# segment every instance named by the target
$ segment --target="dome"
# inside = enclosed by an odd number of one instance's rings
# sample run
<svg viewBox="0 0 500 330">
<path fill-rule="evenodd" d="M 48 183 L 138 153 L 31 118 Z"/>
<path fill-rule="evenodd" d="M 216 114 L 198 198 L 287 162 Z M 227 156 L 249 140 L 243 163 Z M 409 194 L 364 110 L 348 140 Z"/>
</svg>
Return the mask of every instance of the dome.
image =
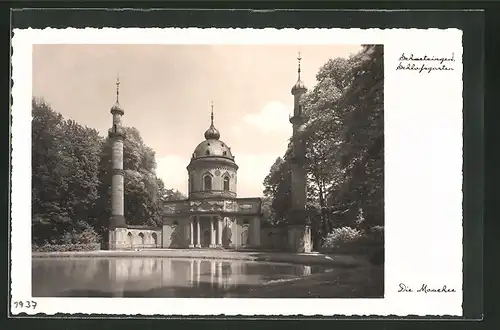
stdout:
<svg viewBox="0 0 500 330">
<path fill-rule="evenodd" d="M 110 111 L 112 113 L 116 112 L 122 114 L 123 116 L 124 112 L 120 105 L 118 101 L 116 101 L 114 105 L 112 107 Z"/>
<path fill-rule="evenodd" d="M 208 139 L 198 144 L 193 153 L 192 158 L 213 157 L 219 157 L 226 158 L 232 160 L 234 159 L 230 149 L 224 142 L 217 139 Z"/>
<path fill-rule="evenodd" d="M 220 138 L 220 134 L 218 130 L 215 128 L 213 124 L 207 130 L 204 135 L 206 140 L 212 140 L 210 139 L 217 140 Z"/>
<path fill-rule="evenodd" d="M 297 91 L 302 90 L 306 91 L 307 89 L 307 88 L 303 82 L 299 78 L 295 85 L 292 87 L 291 92 L 293 94 L 295 94 Z"/>
<path fill-rule="evenodd" d="M 214 123 L 213 109 L 212 108 L 211 118 L 211 122 L 210 127 L 206 130 L 204 134 L 205 140 L 198 144 L 193 153 L 192 158 L 193 159 L 208 157 L 218 157 L 225 158 L 234 162 L 234 158 L 229 147 L 224 142 L 219 140 L 220 136 L 219 131 L 215 128 Z"/>
</svg>

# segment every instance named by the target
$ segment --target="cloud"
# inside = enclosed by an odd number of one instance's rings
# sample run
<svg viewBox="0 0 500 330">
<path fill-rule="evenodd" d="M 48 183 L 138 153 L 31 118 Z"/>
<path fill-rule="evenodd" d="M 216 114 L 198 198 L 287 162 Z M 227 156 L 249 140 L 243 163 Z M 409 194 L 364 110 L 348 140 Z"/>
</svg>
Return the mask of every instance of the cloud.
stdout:
<svg viewBox="0 0 500 330">
<path fill-rule="evenodd" d="M 254 126 L 260 130 L 264 133 L 278 132 L 282 132 L 284 131 L 289 132 L 290 128 L 289 118 L 289 114 L 291 114 L 291 108 L 287 107 L 282 102 L 268 102 L 259 113 L 248 114 L 244 116 L 243 121 L 246 125 Z"/>
<path fill-rule="evenodd" d="M 238 173 L 238 182 L 237 191 L 238 197 L 262 197 L 264 188 L 263 182 L 266 176 L 267 176 L 272 165 L 278 156 L 274 154 L 251 154 L 239 153 L 236 157 L 236 161 L 239 166 Z"/>
<path fill-rule="evenodd" d="M 166 156 L 157 158 L 157 166 L 156 173 L 158 177 L 162 179 L 164 183 L 166 188 L 171 189 L 176 189 L 183 193 L 183 194 L 187 195 L 188 179 L 188 175 L 186 167 L 189 163 L 189 159 L 175 155 L 168 155 Z"/>
</svg>

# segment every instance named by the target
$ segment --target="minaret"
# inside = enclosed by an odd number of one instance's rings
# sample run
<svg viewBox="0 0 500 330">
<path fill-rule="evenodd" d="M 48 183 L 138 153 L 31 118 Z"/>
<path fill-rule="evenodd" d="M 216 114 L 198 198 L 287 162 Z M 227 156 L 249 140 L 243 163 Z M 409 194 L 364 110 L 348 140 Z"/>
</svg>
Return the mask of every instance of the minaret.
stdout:
<svg viewBox="0 0 500 330">
<path fill-rule="evenodd" d="M 295 229 L 293 237 L 297 237 L 292 248 L 296 252 L 310 252 L 310 232 L 307 221 L 306 212 L 306 157 L 305 142 L 299 134 L 303 130 L 308 118 L 303 112 L 303 106 L 302 102 L 303 96 L 307 91 L 305 84 L 301 80 L 300 74 L 301 72 L 300 64 L 301 58 L 299 52 L 298 61 L 298 77 L 297 81 L 290 91 L 294 98 L 294 113 L 290 118 L 290 122 L 293 126 L 291 167 L 291 219 L 290 223 Z"/>
<path fill-rule="evenodd" d="M 124 215 L 124 182 L 123 159 L 123 141 L 125 137 L 124 131 L 122 125 L 121 119 L 124 114 L 124 112 L 119 103 L 119 90 L 120 82 L 117 77 L 116 88 L 116 101 L 110 111 L 112 115 L 112 127 L 108 133 L 112 146 L 112 184 L 111 209 L 110 230 L 126 227 L 126 223 Z"/>
<path fill-rule="evenodd" d="M 293 215 L 293 224 L 305 224 L 305 220 L 304 213 L 306 205 L 306 179 L 305 164 L 306 160 L 305 149 L 305 143 L 298 135 L 300 131 L 302 131 L 307 119 L 303 112 L 302 100 L 303 96 L 308 90 L 302 81 L 300 75 L 301 71 L 300 64 L 301 58 L 299 52 L 298 61 L 298 79 L 296 83 L 292 88 L 291 92 L 294 97 L 294 112 L 292 117 L 290 117 L 290 122 L 293 126 L 292 146 L 293 148 L 291 161 L 292 179 L 292 203 L 291 208 Z"/>
</svg>

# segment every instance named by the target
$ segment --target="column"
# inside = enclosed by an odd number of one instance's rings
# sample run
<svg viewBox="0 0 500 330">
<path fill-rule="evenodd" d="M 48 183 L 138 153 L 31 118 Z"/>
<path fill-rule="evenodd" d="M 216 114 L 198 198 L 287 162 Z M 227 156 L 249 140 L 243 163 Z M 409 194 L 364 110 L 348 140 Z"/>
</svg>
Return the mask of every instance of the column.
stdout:
<svg viewBox="0 0 500 330">
<path fill-rule="evenodd" d="M 201 233 L 200 218 L 198 217 L 196 217 L 197 232 L 196 235 L 196 246 L 197 248 L 201 248 L 200 231 Z"/>
<path fill-rule="evenodd" d="M 217 246 L 222 247 L 222 233 L 223 229 L 222 224 L 222 217 L 218 216 L 217 217 Z"/>
<path fill-rule="evenodd" d="M 211 217 L 210 220 L 210 248 L 215 248 L 215 238 L 214 221 L 214 217 Z"/>
<path fill-rule="evenodd" d="M 189 248 L 193 248 L 194 246 L 194 225 L 193 223 L 194 219 L 195 218 L 191 217 L 189 222 L 190 230 L 190 239 Z"/>
</svg>

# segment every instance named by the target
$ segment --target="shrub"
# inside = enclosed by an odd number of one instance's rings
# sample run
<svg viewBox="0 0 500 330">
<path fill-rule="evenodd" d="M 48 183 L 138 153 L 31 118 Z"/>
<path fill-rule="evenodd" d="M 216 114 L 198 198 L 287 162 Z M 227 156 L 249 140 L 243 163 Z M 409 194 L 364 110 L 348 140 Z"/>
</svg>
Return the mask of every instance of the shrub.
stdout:
<svg viewBox="0 0 500 330">
<path fill-rule="evenodd" d="M 349 227 L 343 227 L 339 228 L 335 228 L 328 234 L 323 243 L 323 248 L 334 248 L 344 243 L 349 243 L 354 241 L 358 239 L 362 236 L 362 232 L 356 229 Z"/>
<path fill-rule="evenodd" d="M 99 234 L 92 227 L 86 223 L 80 222 L 77 227 L 79 229 L 72 229 L 72 231 L 64 233 L 62 239 L 55 244 L 61 244 L 65 245 L 72 244 L 96 244 L 100 242 L 101 238 Z"/>
<path fill-rule="evenodd" d="M 349 227 L 336 228 L 330 233 L 329 233 L 324 241 L 321 251 L 323 252 L 357 254 L 361 254 L 368 255 L 370 259 L 373 263 L 378 264 L 383 263 L 384 253 L 384 228 L 381 226 L 376 226 L 364 231 L 359 230 Z"/>
<path fill-rule="evenodd" d="M 89 251 L 93 251 L 100 250 L 100 243 L 80 244 L 49 244 L 47 243 L 41 246 L 33 245 L 31 249 L 35 252 L 60 252 Z"/>
</svg>

